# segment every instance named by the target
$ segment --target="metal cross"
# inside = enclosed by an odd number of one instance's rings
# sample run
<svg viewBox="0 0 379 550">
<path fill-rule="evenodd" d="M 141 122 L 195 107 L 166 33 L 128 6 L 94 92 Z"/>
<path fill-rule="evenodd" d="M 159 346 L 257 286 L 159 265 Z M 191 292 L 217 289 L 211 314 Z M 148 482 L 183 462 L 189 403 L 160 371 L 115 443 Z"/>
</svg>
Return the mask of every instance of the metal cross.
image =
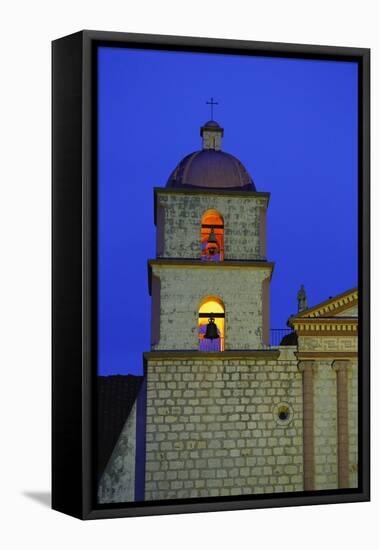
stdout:
<svg viewBox="0 0 379 550">
<path fill-rule="evenodd" d="M 211 106 L 211 120 L 213 120 L 213 107 L 214 105 L 218 105 L 218 102 L 215 102 L 213 97 L 211 97 L 211 101 L 208 101 L 205 103 Z"/>
</svg>

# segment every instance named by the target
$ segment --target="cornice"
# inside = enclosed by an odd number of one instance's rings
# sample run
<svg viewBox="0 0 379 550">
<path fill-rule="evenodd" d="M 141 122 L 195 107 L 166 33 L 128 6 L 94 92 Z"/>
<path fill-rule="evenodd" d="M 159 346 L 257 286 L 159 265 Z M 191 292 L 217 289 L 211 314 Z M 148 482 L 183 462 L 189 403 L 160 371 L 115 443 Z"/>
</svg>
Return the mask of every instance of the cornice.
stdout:
<svg viewBox="0 0 379 550">
<path fill-rule="evenodd" d="M 326 318 L 319 317 L 315 318 L 291 318 L 289 321 L 289 325 L 293 327 L 298 336 L 356 336 L 358 329 L 358 319 L 354 317 L 336 317 Z"/>
<path fill-rule="evenodd" d="M 268 278 L 271 279 L 275 264 L 271 262 L 256 260 L 258 261 L 249 261 L 227 260 L 220 262 L 209 262 L 193 259 L 174 259 L 163 258 L 148 260 L 148 280 L 149 292 L 151 296 L 152 278 L 154 266 L 165 268 L 186 269 L 213 269 L 219 271 L 230 269 L 239 270 L 268 270 L 269 272 Z"/>
<path fill-rule="evenodd" d="M 231 196 L 242 197 L 247 199 L 252 198 L 263 198 L 269 200 L 270 196 L 270 192 L 247 191 L 229 190 L 225 190 L 219 189 L 215 190 L 203 188 L 168 188 L 154 187 L 154 194 L 165 194 L 188 195 L 210 195 Z"/>
<path fill-rule="evenodd" d="M 355 351 L 336 351 L 330 350 L 332 351 L 316 351 L 312 352 L 304 351 L 295 352 L 296 357 L 300 361 L 304 360 L 309 360 L 313 361 L 326 359 L 339 360 L 356 358 L 359 354 Z"/>
<path fill-rule="evenodd" d="M 296 318 L 311 318 L 330 317 L 342 312 L 353 307 L 358 304 L 358 288 L 353 288 L 316 305 L 302 312 L 295 315 Z M 292 318 L 290 318 L 288 323 L 290 323 Z"/>
<path fill-rule="evenodd" d="M 152 266 L 156 265 L 168 267 L 176 267 L 180 268 L 185 267 L 212 269 L 224 269 L 231 268 L 244 269 L 246 268 L 253 269 L 257 268 L 262 269 L 268 269 L 273 272 L 275 263 L 262 260 L 226 260 L 218 262 L 210 262 L 194 259 L 163 258 L 161 258 L 148 260 L 148 265 Z"/>
</svg>

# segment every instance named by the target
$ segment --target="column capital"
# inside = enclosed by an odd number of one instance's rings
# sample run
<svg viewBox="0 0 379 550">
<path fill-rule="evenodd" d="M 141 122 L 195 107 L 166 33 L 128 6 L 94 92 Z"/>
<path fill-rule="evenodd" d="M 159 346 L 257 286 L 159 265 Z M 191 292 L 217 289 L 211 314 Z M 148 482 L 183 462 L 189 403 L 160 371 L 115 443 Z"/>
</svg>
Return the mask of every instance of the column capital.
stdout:
<svg viewBox="0 0 379 550">
<path fill-rule="evenodd" d="M 300 372 L 304 372 L 306 370 L 311 370 L 313 374 L 316 371 L 317 367 L 316 362 L 313 360 L 301 360 L 300 362 L 299 360 L 297 367 Z"/>
<path fill-rule="evenodd" d="M 343 359 L 339 360 L 336 360 L 332 361 L 331 368 L 336 372 L 341 371 L 346 371 L 350 364 L 350 361 L 347 359 Z"/>
</svg>

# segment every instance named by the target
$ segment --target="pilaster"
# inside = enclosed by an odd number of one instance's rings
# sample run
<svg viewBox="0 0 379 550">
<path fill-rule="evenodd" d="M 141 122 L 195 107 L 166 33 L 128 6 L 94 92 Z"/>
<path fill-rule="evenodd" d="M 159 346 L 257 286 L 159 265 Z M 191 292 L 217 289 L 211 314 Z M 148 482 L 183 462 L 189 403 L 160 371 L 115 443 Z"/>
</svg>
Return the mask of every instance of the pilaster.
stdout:
<svg viewBox="0 0 379 550">
<path fill-rule="evenodd" d="M 303 378 L 303 455 L 304 489 L 306 491 L 310 491 L 315 489 L 315 468 L 314 445 L 314 381 L 315 361 L 300 361 L 297 368 L 302 372 Z"/>
<path fill-rule="evenodd" d="M 345 360 L 335 360 L 332 364 L 332 368 L 336 372 L 337 384 L 337 430 L 338 434 L 337 438 L 338 444 L 338 488 L 349 488 L 349 444 L 348 421 L 348 371 L 349 361 Z"/>
</svg>

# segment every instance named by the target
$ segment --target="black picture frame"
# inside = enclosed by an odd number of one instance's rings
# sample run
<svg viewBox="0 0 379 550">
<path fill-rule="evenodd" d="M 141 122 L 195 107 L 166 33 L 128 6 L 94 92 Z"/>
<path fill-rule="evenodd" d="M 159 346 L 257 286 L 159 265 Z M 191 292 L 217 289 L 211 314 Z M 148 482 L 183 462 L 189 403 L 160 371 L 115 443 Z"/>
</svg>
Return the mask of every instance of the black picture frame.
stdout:
<svg viewBox="0 0 379 550">
<path fill-rule="evenodd" d="M 90 519 L 165 514 L 366 501 L 370 499 L 370 190 L 370 49 L 323 46 L 107 32 L 85 30 L 54 41 L 52 45 L 52 93 L 53 97 L 52 148 L 52 207 L 53 219 L 52 280 L 52 505 L 53 509 L 83 519 Z M 95 434 L 96 417 L 94 403 L 96 374 L 97 280 L 97 198 L 96 187 L 97 169 L 96 160 L 97 140 L 96 49 L 102 45 L 137 48 L 310 59 L 352 60 L 358 62 L 359 86 L 359 217 L 359 439 L 359 488 L 269 495 L 131 503 L 127 505 L 97 505 L 94 480 Z"/>
</svg>

